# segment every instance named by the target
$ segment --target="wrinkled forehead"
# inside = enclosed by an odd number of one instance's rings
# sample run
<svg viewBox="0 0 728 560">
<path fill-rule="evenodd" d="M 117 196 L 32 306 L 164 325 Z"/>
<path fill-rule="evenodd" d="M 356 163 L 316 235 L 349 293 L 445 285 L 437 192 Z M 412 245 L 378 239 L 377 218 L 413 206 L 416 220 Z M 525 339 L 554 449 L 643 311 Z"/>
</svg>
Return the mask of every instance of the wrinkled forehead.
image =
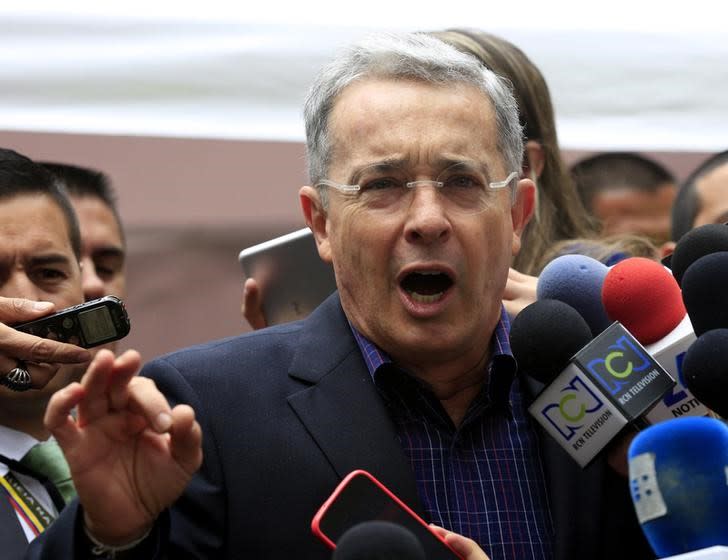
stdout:
<svg viewBox="0 0 728 560">
<path fill-rule="evenodd" d="M 503 173 L 503 158 L 498 146 L 497 127 L 494 108 L 488 96 L 475 86 L 464 84 L 440 85 L 411 80 L 396 81 L 368 79 L 351 84 L 340 93 L 333 108 L 329 122 L 331 145 L 330 170 L 342 171 L 388 160 L 404 161 L 413 168 L 422 167 L 445 160 L 460 160 L 474 162 L 492 170 L 494 176 Z"/>
</svg>

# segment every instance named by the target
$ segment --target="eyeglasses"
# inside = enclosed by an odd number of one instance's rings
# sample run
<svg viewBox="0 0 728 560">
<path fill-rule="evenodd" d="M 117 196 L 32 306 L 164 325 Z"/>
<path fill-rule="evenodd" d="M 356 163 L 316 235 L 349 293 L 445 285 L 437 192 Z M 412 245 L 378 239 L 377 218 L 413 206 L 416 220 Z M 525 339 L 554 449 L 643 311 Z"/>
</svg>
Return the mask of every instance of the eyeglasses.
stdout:
<svg viewBox="0 0 728 560">
<path fill-rule="evenodd" d="M 443 205 L 447 210 L 460 214 L 468 215 L 483 212 L 494 204 L 496 192 L 509 186 L 518 176 L 518 172 L 514 171 L 501 181 L 489 182 L 480 169 L 468 163 L 457 163 L 443 170 L 435 180 L 408 180 L 405 170 L 398 166 L 386 164 L 376 164 L 362 170 L 358 175 L 358 184 L 346 185 L 325 179 L 316 184 L 317 188 L 331 187 L 371 211 L 397 211 L 410 205 L 415 187 L 432 186 L 440 196 Z"/>
</svg>

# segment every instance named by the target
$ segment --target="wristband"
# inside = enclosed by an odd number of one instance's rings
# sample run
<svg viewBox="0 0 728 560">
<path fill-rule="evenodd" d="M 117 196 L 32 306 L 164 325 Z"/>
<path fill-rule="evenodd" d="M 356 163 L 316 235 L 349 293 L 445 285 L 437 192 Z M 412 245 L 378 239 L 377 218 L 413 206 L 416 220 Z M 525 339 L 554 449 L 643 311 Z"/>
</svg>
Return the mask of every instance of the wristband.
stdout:
<svg viewBox="0 0 728 560">
<path fill-rule="evenodd" d="M 83 523 L 84 532 L 89 541 L 93 545 L 90 550 L 92 557 L 107 560 L 113 560 L 117 558 L 117 554 L 130 550 L 136 547 L 140 544 L 150 535 L 152 528 L 150 528 L 139 538 L 127 544 L 115 546 L 106 544 L 100 541 L 94 536 L 91 533 L 85 523 Z"/>
</svg>

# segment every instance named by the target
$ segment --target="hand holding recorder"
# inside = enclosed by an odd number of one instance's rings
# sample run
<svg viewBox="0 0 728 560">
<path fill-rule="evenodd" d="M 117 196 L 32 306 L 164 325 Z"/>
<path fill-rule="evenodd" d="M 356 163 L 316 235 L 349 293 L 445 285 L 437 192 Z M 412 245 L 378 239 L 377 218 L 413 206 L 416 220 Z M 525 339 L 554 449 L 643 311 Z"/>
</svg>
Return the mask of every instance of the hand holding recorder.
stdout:
<svg viewBox="0 0 728 560">
<path fill-rule="evenodd" d="M 54 305 L 49 302 L 36 302 L 24 299 L 0 297 L 0 372 L 10 372 L 21 363 L 26 364 L 32 383 L 26 388 L 41 389 L 50 381 L 61 364 L 82 364 L 90 361 L 91 355 L 88 351 L 71 344 L 40 338 L 10 325 L 36 320 L 54 310 Z M 44 368 L 32 364 L 47 364 Z"/>
</svg>

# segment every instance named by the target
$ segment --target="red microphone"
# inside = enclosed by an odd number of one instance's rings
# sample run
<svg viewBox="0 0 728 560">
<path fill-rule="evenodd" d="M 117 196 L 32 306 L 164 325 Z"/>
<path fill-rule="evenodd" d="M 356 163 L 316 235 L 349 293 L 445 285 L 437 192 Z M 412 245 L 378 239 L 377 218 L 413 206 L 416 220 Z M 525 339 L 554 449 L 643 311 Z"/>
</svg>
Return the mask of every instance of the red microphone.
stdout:
<svg viewBox="0 0 728 560">
<path fill-rule="evenodd" d="M 652 344 L 663 338 L 680 324 L 687 312 L 682 299 L 680 288 L 670 271 L 658 262 L 643 257 L 634 257 L 623 260 L 610 269 L 605 278 L 602 290 L 602 301 L 609 318 L 620 322 L 643 345 Z"/>
</svg>

